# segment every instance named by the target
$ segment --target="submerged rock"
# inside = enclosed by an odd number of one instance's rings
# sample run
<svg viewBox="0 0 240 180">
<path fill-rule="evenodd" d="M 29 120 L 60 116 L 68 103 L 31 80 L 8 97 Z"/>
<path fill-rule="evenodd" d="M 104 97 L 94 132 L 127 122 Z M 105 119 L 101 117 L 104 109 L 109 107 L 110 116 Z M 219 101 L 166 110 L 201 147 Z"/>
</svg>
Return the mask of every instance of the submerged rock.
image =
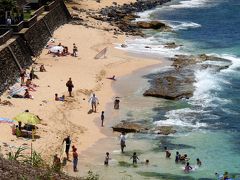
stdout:
<svg viewBox="0 0 240 180">
<path fill-rule="evenodd" d="M 159 126 L 155 128 L 155 132 L 158 134 L 167 135 L 171 134 L 175 134 L 177 131 L 171 126 Z"/>
<path fill-rule="evenodd" d="M 168 30 L 166 29 L 170 30 L 171 28 L 164 23 L 163 23 L 159 21 L 140 21 L 136 23 L 137 27 L 144 29 L 155 29 L 164 30 Z"/>
</svg>

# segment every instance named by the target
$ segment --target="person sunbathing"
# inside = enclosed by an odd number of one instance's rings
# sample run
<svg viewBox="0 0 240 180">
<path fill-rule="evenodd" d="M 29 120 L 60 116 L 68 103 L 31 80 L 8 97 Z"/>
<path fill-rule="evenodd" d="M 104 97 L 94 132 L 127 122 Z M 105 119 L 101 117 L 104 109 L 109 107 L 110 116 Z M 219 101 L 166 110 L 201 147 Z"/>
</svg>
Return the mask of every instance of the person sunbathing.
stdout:
<svg viewBox="0 0 240 180">
<path fill-rule="evenodd" d="M 114 75 L 111 77 L 106 78 L 108 79 L 116 81 L 115 75 Z"/>
<path fill-rule="evenodd" d="M 63 95 L 60 97 L 59 98 L 57 92 L 55 95 L 55 101 L 65 101 L 65 96 Z"/>
<path fill-rule="evenodd" d="M 28 90 L 29 89 L 26 89 L 24 94 L 24 98 L 26 98 L 33 99 L 32 94 L 31 96 Z"/>
<path fill-rule="evenodd" d="M 31 80 L 32 79 L 27 79 L 26 83 L 26 87 L 28 87 L 28 90 L 32 91 L 36 91 L 35 87 L 37 87 L 37 85 L 33 84 Z"/>
</svg>

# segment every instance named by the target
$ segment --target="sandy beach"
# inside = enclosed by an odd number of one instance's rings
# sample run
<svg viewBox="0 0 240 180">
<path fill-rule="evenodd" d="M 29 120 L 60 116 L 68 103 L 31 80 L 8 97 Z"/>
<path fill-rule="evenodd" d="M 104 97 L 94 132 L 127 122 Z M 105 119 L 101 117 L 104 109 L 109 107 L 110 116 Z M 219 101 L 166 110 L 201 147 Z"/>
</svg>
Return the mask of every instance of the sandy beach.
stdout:
<svg viewBox="0 0 240 180">
<path fill-rule="evenodd" d="M 47 72 L 35 72 L 39 78 L 32 81 L 38 86 L 34 92 L 30 92 L 34 99 L 16 99 L 14 98 L 8 99 L 8 92 L 1 96 L 1 100 L 9 100 L 14 106 L 0 106 L 1 116 L 7 118 L 11 119 L 20 113 L 28 109 L 31 112 L 38 115 L 42 120 L 38 127 L 37 134 L 40 138 L 33 141 L 21 138 L 17 138 L 11 134 L 11 129 L 10 124 L 0 124 L 0 141 L 4 155 L 12 148 L 8 146 L 17 147 L 24 145 L 30 148 L 31 142 L 34 149 L 38 152 L 50 163 L 54 154 L 58 154 L 62 158 L 64 157 L 62 141 L 69 134 L 72 139 L 72 145 L 77 146 L 79 154 L 91 147 L 99 140 L 106 136 L 101 132 L 103 128 L 96 124 L 94 120 L 100 117 L 101 110 L 107 111 L 106 104 L 113 102 L 115 95 L 111 85 L 114 82 L 106 78 L 115 75 L 117 80 L 123 76 L 131 73 L 138 69 L 153 65 L 160 64 L 159 60 L 148 59 L 132 56 L 125 52 L 115 48 L 116 43 L 124 43 L 126 36 L 122 35 L 117 36 L 110 32 L 104 31 L 99 28 L 89 28 L 79 25 L 66 24 L 55 31 L 53 37 L 56 45 L 60 43 L 65 46 L 68 46 L 70 53 L 74 42 L 78 48 L 78 57 L 69 56 L 59 57 L 54 57 L 50 54 L 47 54 L 48 50 L 44 49 L 39 57 L 37 57 L 34 66 L 37 71 L 40 64 L 44 64 Z M 97 109 L 97 113 L 88 113 L 91 108 L 88 102 L 89 96 L 94 92 L 99 99 L 100 103 Z M 94 9 L 109 5 L 114 1 L 109 0 L 99 3 L 87 1 L 83 1 L 83 6 L 90 7 Z M 74 86 L 73 93 L 73 97 L 68 97 L 67 88 L 65 84 L 71 76 Z M 106 58 L 94 59 L 95 55 L 107 46 Z M 54 101 L 54 93 L 66 96 L 66 102 Z M 73 164 L 67 163 L 71 166 Z"/>
</svg>

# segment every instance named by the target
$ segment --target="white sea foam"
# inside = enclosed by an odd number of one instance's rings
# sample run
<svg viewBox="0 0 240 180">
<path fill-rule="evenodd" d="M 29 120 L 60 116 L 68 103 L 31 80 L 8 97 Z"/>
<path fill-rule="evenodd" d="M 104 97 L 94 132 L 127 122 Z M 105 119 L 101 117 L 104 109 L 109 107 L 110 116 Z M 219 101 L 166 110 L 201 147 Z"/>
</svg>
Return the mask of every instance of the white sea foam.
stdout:
<svg viewBox="0 0 240 180">
<path fill-rule="evenodd" d="M 164 125 L 171 125 L 176 126 L 189 127 L 196 128 L 205 127 L 208 125 L 205 123 L 200 123 L 196 121 L 195 115 L 202 112 L 199 112 L 199 110 L 194 110 L 189 108 L 186 108 L 182 109 L 172 110 L 166 113 L 165 117 L 167 117 L 167 120 L 160 120 L 154 123 L 159 126 Z"/>
<path fill-rule="evenodd" d="M 169 5 L 168 7 L 176 9 L 189 8 L 197 8 L 201 7 L 210 6 L 214 4 L 213 2 L 215 1 L 212 0 L 185 0 L 181 1 L 177 4 Z"/>
<path fill-rule="evenodd" d="M 160 21 L 164 22 L 170 26 L 174 31 L 183 30 L 195 28 L 198 28 L 202 26 L 200 24 L 188 21 L 172 21 L 166 20 L 162 20 Z"/>
</svg>

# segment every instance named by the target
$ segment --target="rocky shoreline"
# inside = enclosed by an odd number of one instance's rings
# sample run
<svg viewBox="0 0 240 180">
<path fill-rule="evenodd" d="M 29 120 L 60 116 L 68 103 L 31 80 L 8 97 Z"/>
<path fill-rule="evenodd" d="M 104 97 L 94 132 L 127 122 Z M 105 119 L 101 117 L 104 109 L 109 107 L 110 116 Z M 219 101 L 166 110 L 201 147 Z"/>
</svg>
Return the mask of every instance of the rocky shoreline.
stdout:
<svg viewBox="0 0 240 180">
<path fill-rule="evenodd" d="M 207 69 L 213 73 L 217 73 L 223 69 L 227 69 L 232 63 L 231 61 L 226 59 L 220 58 L 213 56 L 208 56 L 203 54 L 196 56 L 176 55 L 175 58 L 172 58 L 173 63 L 170 68 L 166 71 L 146 76 L 146 77 L 150 78 L 149 82 L 151 83 L 151 87 L 143 93 L 144 96 L 149 96 L 162 98 L 172 100 L 176 100 L 184 98 L 190 98 L 193 94 L 195 89 L 194 84 L 196 82 L 195 73 L 198 70 L 203 70 Z"/>
</svg>

